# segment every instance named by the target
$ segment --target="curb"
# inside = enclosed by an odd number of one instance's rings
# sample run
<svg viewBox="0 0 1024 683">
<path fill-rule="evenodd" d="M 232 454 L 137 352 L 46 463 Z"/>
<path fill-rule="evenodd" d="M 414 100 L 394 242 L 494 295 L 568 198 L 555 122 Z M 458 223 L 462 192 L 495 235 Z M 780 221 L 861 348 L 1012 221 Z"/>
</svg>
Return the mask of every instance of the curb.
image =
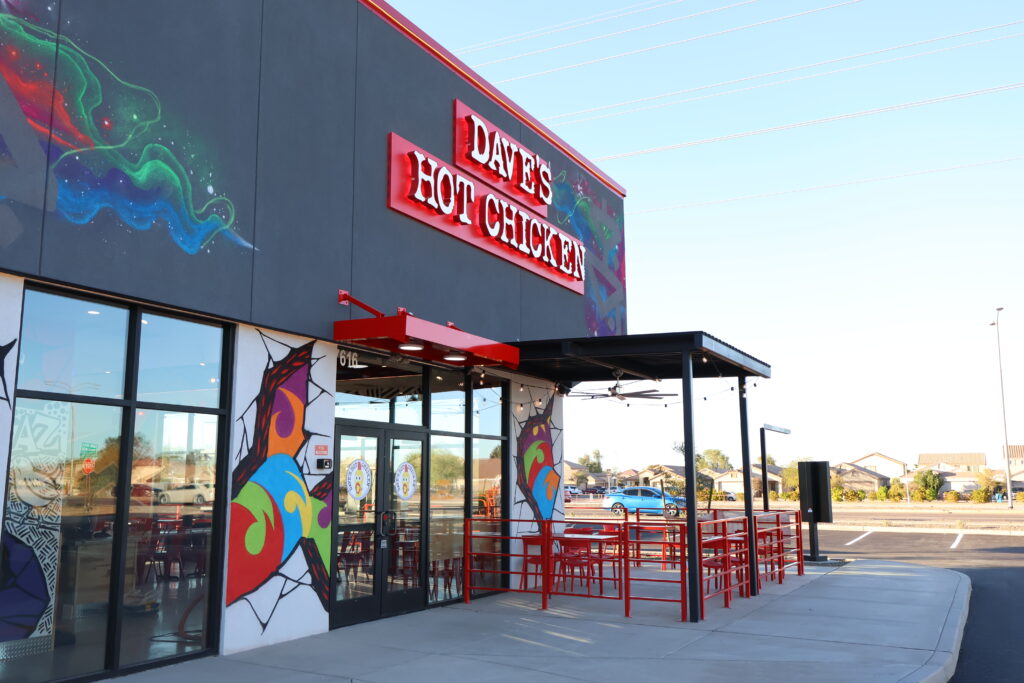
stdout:
<svg viewBox="0 0 1024 683">
<path fill-rule="evenodd" d="M 1024 536 L 1024 530 L 1016 529 L 977 529 L 946 527 L 883 526 L 846 524 L 823 524 L 819 526 L 819 531 L 862 531 L 908 533 L 943 534 L 985 535 L 1000 536 Z"/>
<path fill-rule="evenodd" d="M 936 646 L 936 650 L 926 663 L 915 671 L 900 679 L 899 683 L 946 683 L 955 675 L 963 636 L 969 611 L 972 586 L 970 578 L 959 572 L 952 572 L 958 574 L 960 578 Z"/>
</svg>

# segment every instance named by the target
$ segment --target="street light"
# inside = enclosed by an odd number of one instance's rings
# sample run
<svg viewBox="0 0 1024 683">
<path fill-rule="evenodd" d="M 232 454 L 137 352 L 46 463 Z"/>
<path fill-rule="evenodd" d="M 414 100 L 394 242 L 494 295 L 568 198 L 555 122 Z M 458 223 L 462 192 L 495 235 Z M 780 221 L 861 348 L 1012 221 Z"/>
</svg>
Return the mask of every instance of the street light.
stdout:
<svg viewBox="0 0 1024 683">
<path fill-rule="evenodd" d="M 1000 380 L 1000 385 L 1002 408 L 1002 414 L 1004 430 L 1004 449 L 1003 447 L 1006 484 L 1006 492 L 1008 503 L 1008 508 L 1013 510 L 1013 496 L 1009 457 L 1008 440 L 1003 373 L 1001 354 L 1001 344 L 999 328 L 999 315 L 1004 307 L 996 307 L 996 320 L 989 325 L 996 327 L 997 343 L 997 352 Z"/>
<path fill-rule="evenodd" d="M 760 431 L 761 462 L 762 474 L 762 498 L 764 511 L 769 511 L 768 484 L 768 476 L 766 446 L 766 442 L 765 435 L 766 431 L 770 431 L 783 434 L 790 434 L 792 430 L 767 424 L 764 424 Z"/>
</svg>

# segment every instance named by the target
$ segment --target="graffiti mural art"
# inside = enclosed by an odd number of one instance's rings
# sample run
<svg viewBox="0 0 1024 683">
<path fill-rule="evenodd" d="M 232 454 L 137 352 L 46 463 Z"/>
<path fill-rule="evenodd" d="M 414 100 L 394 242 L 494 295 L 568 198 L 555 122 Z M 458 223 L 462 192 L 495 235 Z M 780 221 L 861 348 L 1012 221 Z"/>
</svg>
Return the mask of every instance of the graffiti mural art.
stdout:
<svg viewBox="0 0 1024 683">
<path fill-rule="evenodd" d="M 203 153 L 202 145 L 167 122 L 159 96 L 144 86 L 125 81 L 109 66 L 77 44 L 71 37 L 48 27 L 48 17 L 34 14 L 31 6 L 42 4 L 5 2 L 0 7 L 0 121 L 5 122 L 0 140 L 0 160 L 14 155 L 23 175 L 27 164 L 49 168 L 49 186 L 57 191 L 46 211 L 57 211 L 68 222 L 87 227 L 100 215 L 115 217 L 119 223 L 135 231 L 165 229 L 174 244 L 185 253 L 196 254 L 219 235 L 245 248 L 252 246 L 235 232 L 235 205 L 216 187 L 214 170 Z M 39 200 L 17 192 L 17 183 L 12 183 L 13 200 L 36 204 Z M 13 120 L 20 108 L 21 121 Z"/>
<path fill-rule="evenodd" d="M 244 329 L 239 334 L 257 337 L 264 351 L 258 390 L 235 421 L 241 436 L 233 464 L 226 587 L 226 603 L 234 620 L 249 620 L 259 633 L 267 632 L 273 621 L 315 620 L 312 614 L 281 614 L 282 606 L 298 593 L 314 596 L 320 613 L 325 615 L 329 602 L 329 567 L 333 475 L 316 471 L 312 444 L 317 443 L 321 458 L 333 426 L 333 392 L 327 389 L 336 362 L 312 341 L 296 344 L 258 330 Z M 242 616 L 236 608 L 246 606 L 249 617 Z M 240 359 L 240 372 L 253 370 L 242 366 L 245 359 Z"/>
<path fill-rule="evenodd" d="M 561 479 L 562 465 L 561 432 L 561 407 L 555 394 L 548 389 L 524 386 L 512 389 L 512 429 L 515 456 L 512 465 L 516 483 L 512 504 L 512 519 L 540 521 L 559 518 L 563 510 Z M 513 524 L 513 535 L 536 532 L 536 523 L 521 521 Z"/>
<path fill-rule="evenodd" d="M 603 201 L 599 192 L 595 191 L 589 179 L 581 173 L 562 171 L 553 181 L 553 216 L 559 225 L 568 229 L 585 244 L 588 254 L 586 280 L 586 322 L 590 334 L 597 336 L 621 335 L 626 333 L 625 271 L 623 217 L 612 202 Z"/>
</svg>

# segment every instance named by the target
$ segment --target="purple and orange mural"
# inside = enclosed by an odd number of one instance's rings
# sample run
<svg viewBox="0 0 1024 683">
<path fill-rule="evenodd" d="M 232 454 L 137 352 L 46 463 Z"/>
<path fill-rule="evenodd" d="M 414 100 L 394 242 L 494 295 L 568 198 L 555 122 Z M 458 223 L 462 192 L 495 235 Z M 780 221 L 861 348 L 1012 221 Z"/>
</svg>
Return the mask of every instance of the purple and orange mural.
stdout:
<svg viewBox="0 0 1024 683">
<path fill-rule="evenodd" d="M 258 386 L 239 387 L 238 397 L 251 396 L 247 404 L 236 403 L 236 453 L 232 466 L 226 587 L 228 649 L 240 649 L 268 642 L 261 638 L 270 632 L 269 643 L 302 632 L 325 631 L 329 596 L 329 564 L 333 484 L 333 473 L 316 471 L 316 459 L 328 457 L 333 429 L 333 392 L 328 390 L 336 362 L 336 350 L 328 345 L 243 327 L 239 334 L 238 376 L 246 386 L 258 375 Z M 315 627 L 321 614 L 322 628 Z"/>
<path fill-rule="evenodd" d="M 561 482 L 562 469 L 561 424 L 561 407 L 559 398 L 549 389 L 519 384 L 511 389 L 512 402 L 511 421 L 514 457 L 510 466 L 516 482 L 512 498 L 511 518 L 515 520 L 549 520 L 559 518 L 564 510 Z M 513 524 L 512 535 L 536 532 L 536 523 L 519 521 Z"/>
<path fill-rule="evenodd" d="M 44 4 L 4 1 L 0 6 L 0 140 L 0 163 L 6 159 L 24 174 L 28 168 L 49 169 L 47 211 L 55 211 L 72 224 L 88 225 L 102 213 L 133 230 L 165 229 L 175 245 L 187 254 L 196 254 L 220 235 L 245 248 L 252 246 L 235 232 L 235 207 L 231 200 L 216 188 L 214 171 L 200 143 L 168 122 L 157 94 L 143 86 L 124 81 L 113 69 L 78 45 L 70 36 L 51 31 L 52 17 L 32 14 Z M 18 192 L 24 178 L 4 189 L 2 201 L 9 199 L 27 203 L 39 203 L 30 191 Z"/>
</svg>

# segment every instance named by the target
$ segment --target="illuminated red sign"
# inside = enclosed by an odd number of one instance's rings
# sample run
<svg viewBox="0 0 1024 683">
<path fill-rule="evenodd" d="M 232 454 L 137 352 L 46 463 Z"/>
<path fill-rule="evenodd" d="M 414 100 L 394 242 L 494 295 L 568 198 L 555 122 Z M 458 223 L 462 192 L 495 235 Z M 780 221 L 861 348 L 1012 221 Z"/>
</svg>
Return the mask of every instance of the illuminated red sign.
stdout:
<svg viewBox="0 0 1024 683">
<path fill-rule="evenodd" d="M 504 182 L 507 193 L 481 180 L 478 175 L 449 165 L 392 132 L 389 137 L 389 175 L 388 206 L 393 209 L 497 256 L 580 294 L 584 292 L 586 250 L 581 242 L 548 223 L 544 217 L 514 201 L 509 185 L 515 174 Z M 548 170 L 547 198 L 550 202 L 550 170 Z M 544 200 L 543 191 L 535 190 L 535 198 Z M 535 177 L 536 188 L 541 186 L 540 175 Z M 528 168 L 525 163 L 513 168 Z"/>
<path fill-rule="evenodd" d="M 545 217 L 552 199 L 552 171 L 549 163 L 458 100 L 454 100 L 454 162 L 459 168 L 468 172 Z"/>
</svg>

